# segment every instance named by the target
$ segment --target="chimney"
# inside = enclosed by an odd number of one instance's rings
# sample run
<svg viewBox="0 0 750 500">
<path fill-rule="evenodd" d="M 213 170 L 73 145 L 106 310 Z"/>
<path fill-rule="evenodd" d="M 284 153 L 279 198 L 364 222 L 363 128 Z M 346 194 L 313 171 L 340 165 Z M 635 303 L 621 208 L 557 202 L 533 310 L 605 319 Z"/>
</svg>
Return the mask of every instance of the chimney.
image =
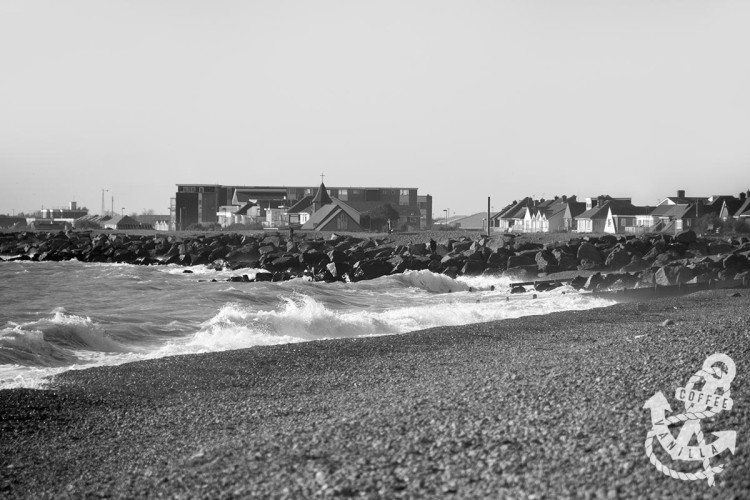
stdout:
<svg viewBox="0 0 750 500">
<path fill-rule="evenodd" d="M 740 201 L 744 201 L 746 198 L 746 194 L 745 192 L 741 192 L 740 194 L 739 192 L 739 197 Z"/>
<path fill-rule="evenodd" d="M 73 201 L 71 201 L 70 204 L 70 210 L 77 210 L 77 202 Z"/>
<path fill-rule="evenodd" d="M 678 190 L 677 193 L 677 197 L 680 198 L 685 198 L 685 190 Z"/>
</svg>

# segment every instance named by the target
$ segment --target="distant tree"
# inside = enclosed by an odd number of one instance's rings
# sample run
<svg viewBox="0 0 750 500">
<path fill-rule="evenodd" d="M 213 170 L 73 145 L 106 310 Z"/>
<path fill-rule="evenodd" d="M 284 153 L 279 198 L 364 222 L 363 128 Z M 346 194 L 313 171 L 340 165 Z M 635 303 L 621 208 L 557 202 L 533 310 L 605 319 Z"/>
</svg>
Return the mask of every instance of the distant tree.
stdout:
<svg viewBox="0 0 750 500">
<path fill-rule="evenodd" d="M 400 213 L 389 204 L 383 204 L 366 213 L 362 214 L 360 218 L 360 227 L 377 230 L 382 230 L 387 227 L 388 221 L 391 220 L 394 228 Z"/>
<path fill-rule="evenodd" d="M 142 211 L 141 215 L 154 215 L 155 213 L 156 212 L 152 209 L 145 209 L 145 207 Z"/>
<path fill-rule="evenodd" d="M 705 214 L 697 219 L 693 227 L 694 231 L 699 234 L 708 232 L 711 233 L 721 229 L 723 225 L 723 223 L 719 216 L 715 214 Z"/>
</svg>

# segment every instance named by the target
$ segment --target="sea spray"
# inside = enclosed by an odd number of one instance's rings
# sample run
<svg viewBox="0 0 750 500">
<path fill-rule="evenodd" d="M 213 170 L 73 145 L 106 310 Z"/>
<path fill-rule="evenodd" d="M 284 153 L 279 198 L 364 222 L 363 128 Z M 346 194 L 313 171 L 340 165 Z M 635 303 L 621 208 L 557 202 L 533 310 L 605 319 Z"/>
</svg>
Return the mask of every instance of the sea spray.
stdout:
<svg viewBox="0 0 750 500">
<path fill-rule="evenodd" d="M 612 302 L 579 294 L 567 286 L 533 297 L 532 293 L 510 295 L 508 278 L 486 277 L 461 277 L 457 279 L 427 271 L 415 271 L 353 283 L 321 283 L 299 279 L 278 283 L 228 283 L 232 272 L 198 268 L 189 274 L 168 266 L 129 266 L 118 264 L 48 263 L 26 263 L 0 264 L 0 282 L 4 288 L 0 312 L 0 387 L 42 387 L 43 377 L 71 369 L 109 365 L 173 355 L 208 352 L 277 344 L 337 338 L 397 334 L 431 327 L 489 321 L 557 311 L 605 306 Z M 243 274 L 251 274 L 257 270 L 244 269 Z"/>
</svg>

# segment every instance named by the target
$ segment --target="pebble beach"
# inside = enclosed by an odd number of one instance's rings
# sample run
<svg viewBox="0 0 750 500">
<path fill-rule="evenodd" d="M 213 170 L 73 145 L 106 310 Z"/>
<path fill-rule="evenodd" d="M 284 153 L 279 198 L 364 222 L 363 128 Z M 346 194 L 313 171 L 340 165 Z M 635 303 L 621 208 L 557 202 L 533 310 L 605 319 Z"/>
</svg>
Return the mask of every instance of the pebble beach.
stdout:
<svg viewBox="0 0 750 500">
<path fill-rule="evenodd" d="M 750 489 L 750 293 L 716 290 L 659 300 L 378 337 L 318 341 L 176 357 L 64 373 L 52 380 L 47 390 L 16 389 L 0 391 L 0 495 L 4 498 L 156 498 L 451 498 L 749 498 Z M 704 481 L 682 481 L 662 475 L 649 461 L 643 445 L 652 422 L 644 403 L 659 390 L 667 396 L 674 414 L 685 411 L 674 395 L 702 365 L 707 356 L 719 352 L 732 357 L 738 370 L 730 390 L 735 407 L 702 422 L 702 432 L 737 431 L 736 452 L 725 451 L 711 462 L 726 465 L 712 488 Z M 660 460 L 683 472 L 702 470 L 699 462 L 673 463 L 663 450 L 655 450 Z"/>
</svg>

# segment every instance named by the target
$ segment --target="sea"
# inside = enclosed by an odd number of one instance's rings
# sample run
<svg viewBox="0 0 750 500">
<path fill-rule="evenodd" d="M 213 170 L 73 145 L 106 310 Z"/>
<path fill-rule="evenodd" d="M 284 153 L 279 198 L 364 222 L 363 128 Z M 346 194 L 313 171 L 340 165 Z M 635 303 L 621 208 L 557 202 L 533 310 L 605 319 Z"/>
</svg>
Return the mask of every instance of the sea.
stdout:
<svg viewBox="0 0 750 500">
<path fill-rule="evenodd" d="M 510 294 L 510 279 L 501 277 L 460 277 L 456 279 L 426 271 L 413 271 L 367 281 L 326 283 L 299 279 L 282 282 L 229 282 L 228 277 L 244 275 L 253 277 L 257 269 L 217 270 L 202 266 L 191 267 L 65 262 L 32 262 L 0 261 L 0 388 L 47 388 L 55 375 L 68 371 L 186 354 L 203 353 L 289 343 L 400 334 L 433 327 L 459 325 L 612 305 L 612 301 L 579 293 L 567 286 L 543 293 Z"/>
</svg>

